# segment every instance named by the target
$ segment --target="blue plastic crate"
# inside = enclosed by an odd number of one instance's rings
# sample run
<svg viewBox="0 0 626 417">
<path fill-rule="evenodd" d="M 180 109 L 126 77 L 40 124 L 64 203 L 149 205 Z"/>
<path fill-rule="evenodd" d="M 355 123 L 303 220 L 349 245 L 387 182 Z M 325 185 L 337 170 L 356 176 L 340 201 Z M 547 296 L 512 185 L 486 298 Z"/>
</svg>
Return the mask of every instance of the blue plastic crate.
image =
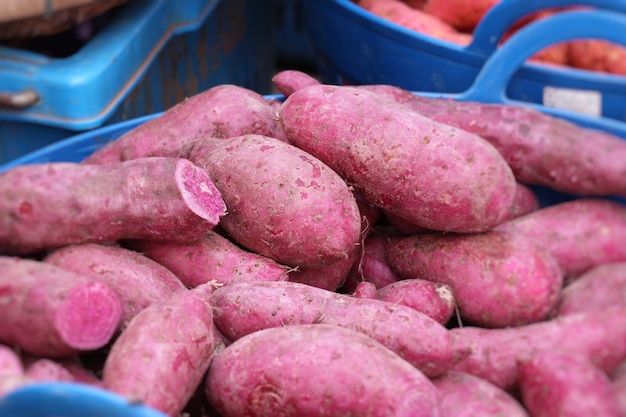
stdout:
<svg viewBox="0 0 626 417">
<path fill-rule="evenodd" d="M 518 19 L 533 12 L 554 7 L 571 6 L 590 6 L 626 13 L 626 0 L 503 0 L 491 9 L 475 29 L 472 43 L 465 47 L 439 40 L 403 27 L 366 11 L 350 0 L 303 0 L 305 27 L 314 43 L 317 67 L 321 78 L 325 83 L 340 84 L 390 84 L 414 91 L 450 93 L 460 93 L 470 88 L 487 59 L 497 50 L 506 48 L 507 44 L 498 49 L 498 41 Z M 604 117 L 626 122 L 626 77 L 598 73 L 570 68 L 528 63 L 523 63 L 513 76 L 506 89 L 506 95 L 517 100 L 540 104 L 548 104 L 543 95 L 557 91 L 574 92 L 600 102 L 595 111 Z M 626 32 L 622 28 L 614 33 L 600 32 L 597 36 L 610 39 L 626 45 Z M 545 34 L 557 30 L 544 26 Z M 534 47 L 534 43 L 529 43 L 523 47 Z M 552 21 L 554 16 L 544 20 Z"/>
<path fill-rule="evenodd" d="M 46 145 L 79 133 L 114 123 L 162 111 L 191 95 L 218 84 L 235 84 L 263 93 L 270 93 L 274 67 L 274 57 L 271 42 L 273 32 L 270 7 L 254 0 L 133 0 L 118 9 L 110 22 L 78 51 L 67 58 L 49 58 L 41 54 L 0 46 L 0 93 L 34 91 L 39 99 L 32 106 L 16 109 L 0 108 L 0 163 L 6 162 Z"/>
</svg>

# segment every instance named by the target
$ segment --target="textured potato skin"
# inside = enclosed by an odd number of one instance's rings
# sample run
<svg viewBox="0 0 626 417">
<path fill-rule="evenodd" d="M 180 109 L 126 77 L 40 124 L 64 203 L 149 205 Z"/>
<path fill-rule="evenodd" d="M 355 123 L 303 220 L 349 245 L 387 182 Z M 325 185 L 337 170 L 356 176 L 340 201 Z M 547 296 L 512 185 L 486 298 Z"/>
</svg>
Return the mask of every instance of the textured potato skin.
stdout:
<svg viewBox="0 0 626 417">
<path fill-rule="evenodd" d="M 449 285 L 452 289 L 462 318 L 470 324 L 485 327 L 502 327 L 523 325 L 543 320 L 549 317 L 556 309 L 563 280 L 563 276 L 558 264 L 548 251 L 531 239 L 510 233 L 492 231 L 478 234 L 428 234 L 400 237 L 390 237 L 387 244 L 387 260 L 399 277 L 424 279 Z"/>
<path fill-rule="evenodd" d="M 279 114 L 284 129 L 291 143 L 303 149 L 326 163 L 372 203 L 417 225 L 429 229 L 446 231 L 473 232 L 488 230 L 505 219 L 513 204 L 516 186 L 512 171 L 496 149 L 478 136 L 430 120 L 382 95 L 354 87 L 323 85 L 313 85 L 296 91 L 286 99 Z"/>
<path fill-rule="evenodd" d="M 258 331 L 234 342 L 214 357 L 205 382 L 205 392 L 210 402 L 223 417 L 250 416 L 310 417 L 349 415 L 367 417 L 439 417 L 436 391 L 432 383 L 416 369 L 373 339 L 352 330 L 325 324 L 273 328 Z"/>
<path fill-rule="evenodd" d="M 471 353 L 455 363 L 452 369 L 480 377 L 506 390 L 518 387 L 519 379 L 517 361 L 529 358 L 537 352 L 549 350 L 564 349 L 584 355 L 603 371 L 610 373 L 616 368 L 626 355 L 626 307 L 607 307 L 605 310 L 573 314 L 519 327 L 498 329 L 489 329 L 467 326 L 450 330 L 454 346 L 465 352 L 470 347 Z"/>
<path fill-rule="evenodd" d="M 134 317 L 126 328 L 112 345 L 104 365 L 102 379 L 105 388 L 133 400 L 138 400 L 169 415 L 176 416 L 180 413 L 200 384 L 213 356 L 214 341 L 211 299 L 211 286 L 203 285 L 174 295 L 166 302 L 147 307 Z"/>
<path fill-rule="evenodd" d="M 525 406 L 533 417 L 551 417 L 555 416 L 574 417 L 599 416 L 608 417 L 620 417 L 619 407 L 609 377 L 601 370 L 596 367 L 587 357 L 556 348 L 555 350 L 539 352 L 529 358 L 519 361 L 520 388 L 521 396 Z"/>
<path fill-rule="evenodd" d="M 196 94 L 179 103 L 159 116 L 136 127 L 93 153 L 84 160 L 84 164 L 99 164 L 114 163 L 144 157 L 175 157 L 181 146 L 202 137 L 226 138 L 248 134 L 259 134 L 272 136 L 278 126 L 275 120 L 275 111 L 261 94 L 236 85 L 222 84 Z"/>
<path fill-rule="evenodd" d="M 621 244 L 626 238 L 626 207 L 612 200 L 596 198 L 580 198 L 544 207 L 496 226 L 496 230 L 527 236 L 544 246 L 556 259 L 566 278 L 581 274 L 593 267 L 604 263 L 626 261 L 626 246 Z"/>
<path fill-rule="evenodd" d="M 67 162 L 55 162 L 18 166 L 0 174 L 0 193 L 3 197 L 0 201 L 0 253 L 26 255 L 71 244 L 92 242 L 103 243 L 125 238 L 184 241 L 197 238 L 214 228 L 225 211 L 224 203 L 209 176 L 187 160 L 180 158 L 160 158 L 154 157 L 103 165 L 85 165 Z M 196 176 L 193 180 L 187 174 Z"/>
<path fill-rule="evenodd" d="M 276 282 L 259 282 L 237 283 L 218 288 L 214 291 L 215 325 L 232 341 L 254 332 L 266 328 L 307 324 L 330 324 L 349 328 L 363 333 L 378 341 L 429 376 L 438 375 L 452 366 L 453 354 L 450 343 L 449 332 L 445 327 L 433 319 L 409 307 L 374 299 L 360 298 L 344 295 L 298 283 L 280 281 Z"/>
<path fill-rule="evenodd" d="M 246 135 L 226 140 L 204 140 L 186 149 L 183 153 L 193 162 L 207 170 L 220 191 L 228 208 L 228 214 L 221 218 L 220 225 L 236 242 L 246 248 L 290 266 L 317 267 L 332 264 L 347 257 L 359 241 L 361 224 L 359 208 L 352 192 L 341 177 L 320 160 L 296 147 L 273 138 L 257 135 Z"/>
<path fill-rule="evenodd" d="M 521 404 L 507 392 L 487 381 L 467 373 L 456 371 L 448 371 L 432 380 L 440 395 L 440 409 L 442 416 L 469 417 L 477 416 L 492 417 L 529 417 L 529 415 Z"/>
</svg>

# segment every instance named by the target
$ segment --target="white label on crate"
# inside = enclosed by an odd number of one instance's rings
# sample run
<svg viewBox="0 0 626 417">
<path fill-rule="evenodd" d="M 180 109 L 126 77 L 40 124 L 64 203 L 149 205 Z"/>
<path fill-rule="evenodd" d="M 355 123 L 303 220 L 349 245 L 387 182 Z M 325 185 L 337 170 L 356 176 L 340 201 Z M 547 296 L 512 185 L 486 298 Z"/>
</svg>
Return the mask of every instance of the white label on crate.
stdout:
<svg viewBox="0 0 626 417">
<path fill-rule="evenodd" d="M 543 102 L 544 106 L 571 111 L 588 115 L 601 117 L 602 113 L 602 96 L 599 91 L 562 88 L 558 88 L 546 86 L 543 90 Z"/>
</svg>

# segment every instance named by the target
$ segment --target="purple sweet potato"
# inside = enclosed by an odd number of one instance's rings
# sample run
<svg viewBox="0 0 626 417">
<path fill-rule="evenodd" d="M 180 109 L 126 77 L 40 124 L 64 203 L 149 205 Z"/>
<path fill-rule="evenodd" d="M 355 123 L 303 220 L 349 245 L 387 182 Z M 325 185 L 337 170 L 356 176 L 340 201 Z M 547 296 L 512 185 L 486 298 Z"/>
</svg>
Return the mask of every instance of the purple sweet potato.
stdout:
<svg viewBox="0 0 626 417">
<path fill-rule="evenodd" d="M 73 376 L 65 367 L 53 360 L 45 358 L 39 358 L 28 365 L 25 370 L 25 375 L 33 381 L 38 382 L 75 382 Z"/>
<path fill-rule="evenodd" d="M 104 364 L 103 373 L 103 382 L 105 388 L 131 400 L 139 400 L 145 404 L 172 416 L 178 416 L 201 382 L 213 355 L 214 341 L 212 316 L 211 287 L 207 285 L 203 285 L 177 294 L 164 303 L 151 305 L 143 310 L 134 318 L 113 344 Z"/>
<path fill-rule="evenodd" d="M 22 351 L 35 355 L 50 357 L 60 357 L 100 348 L 109 342 L 117 329 L 121 318 L 121 303 L 116 293 L 104 284 L 48 263 L 18 257 L 0 257 L 0 293 L 3 301 L 0 305 L 0 315 L 2 322 L 0 329 L 0 341 L 6 344 L 19 346 Z"/>
<path fill-rule="evenodd" d="M 626 262 L 613 262 L 599 265 L 590 269 L 571 282 L 562 290 L 558 307 L 557 312 L 559 316 L 592 310 L 604 309 L 608 306 L 622 306 L 626 307 Z"/>
<path fill-rule="evenodd" d="M 357 283 L 364 281 L 373 283 L 377 288 L 381 288 L 392 283 L 396 282 L 400 279 L 389 264 L 386 258 L 386 248 L 388 235 L 384 233 L 372 233 L 366 237 L 363 243 L 362 250 L 352 266 L 345 286 L 347 291 L 353 290 Z"/>
<path fill-rule="evenodd" d="M 222 84 L 196 94 L 179 103 L 159 116 L 140 125 L 88 156 L 82 163 L 97 164 L 113 163 L 145 157 L 175 157 L 180 147 L 187 143 L 204 137 L 227 138 L 248 134 L 260 134 L 272 137 L 277 125 L 275 115 L 275 111 L 263 96 L 256 92 L 236 85 Z"/>
<path fill-rule="evenodd" d="M 545 207 L 499 225 L 496 229 L 532 238 L 546 248 L 556 259 L 567 278 L 580 274 L 595 266 L 610 262 L 626 261 L 626 246 L 619 243 L 626 239 L 626 206 L 607 199 L 581 198 Z"/>
<path fill-rule="evenodd" d="M 127 238 L 162 240 L 188 240 L 198 238 L 218 224 L 220 218 L 225 212 L 225 205 L 214 183 L 205 171 L 182 158 L 144 158 L 111 165 L 84 165 L 66 162 L 56 162 L 19 166 L 0 174 L 0 193 L 3 197 L 0 203 L 0 253 L 22 255 L 75 243 L 104 242 Z"/>
<path fill-rule="evenodd" d="M 359 251 L 359 247 L 356 245 L 346 258 L 339 260 L 332 264 L 319 267 L 300 267 L 296 268 L 289 273 L 288 281 L 305 284 L 314 287 L 331 291 L 335 291 L 342 287 L 346 280 L 354 263 L 358 256 Z"/>
<path fill-rule="evenodd" d="M 586 357 L 579 354 L 557 349 L 557 350 L 538 352 L 531 357 L 520 360 L 518 365 L 519 371 L 519 384 L 523 403 L 533 417 L 586 417 L 591 416 L 620 417 L 618 403 L 608 376 L 598 368 Z"/>
<path fill-rule="evenodd" d="M 321 324 L 272 328 L 259 331 L 239 339 L 215 356 L 206 377 L 205 390 L 208 399 L 222 417 L 254 417 L 270 416 L 293 417 L 342 416 L 379 417 L 389 416 L 402 417 L 439 417 L 437 392 L 431 381 L 415 368 L 378 342 L 358 332 L 337 326 Z"/>
<path fill-rule="evenodd" d="M 544 320 L 553 313 L 557 305 L 563 278 L 560 268 L 548 251 L 527 237 L 510 233 L 492 231 L 478 234 L 428 234 L 390 238 L 387 245 L 387 258 L 390 265 L 401 278 L 425 279 L 449 285 L 453 291 L 461 318 L 474 325 L 485 327 L 496 327 L 517 326 Z"/>
<path fill-rule="evenodd" d="M 352 295 L 353 297 L 357 298 L 361 298 L 376 299 L 378 295 L 376 286 L 372 283 L 367 281 L 360 281 L 356 286 Z"/>
<path fill-rule="evenodd" d="M 511 167 L 518 181 L 531 185 L 542 185 L 558 191 L 591 196 L 626 195 L 626 184 L 623 180 L 626 170 L 622 161 L 626 160 L 626 141 L 607 132 L 582 127 L 574 123 L 549 115 L 528 107 L 453 100 L 420 96 L 397 88 L 387 88 L 372 87 L 368 88 L 404 104 L 418 113 L 433 120 L 476 134 L 491 143 L 501 154 Z"/>
<path fill-rule="evenodd" d="M 290 142 L 325 162 L 372 203 L 419 226 L 434 230 L 468 232 L 487 231 L 505 219 L 514 201 L 516 185 L 512 171 L 497 150 L 486 141 L 473 134 L 428 119 L 382 95 L 354 87 L 325 85 L 314 85 L 299 90 L 288 97 L 281 108 L 280 118 Z"/>
<path fill-rule="evenodd" d="M 450 370 L 434 379 L 433 383 L 437 389 L 440 399 L 440 413 L 442 417 L 472 417 L 476 416 L 489 417 L 529 417 L 529 415 L 521 404 L 510 394 L 484 379 L 462 372 Z"/>
<path fill-rule="evenodd" d="M 538 352 L 564 349 L 584 355 L 606 373 L 611 373 L 626 356 L 626 308 L 618 307 L 609 307 L 603 310 L 574 314 L 524 326 L 498 329 L 488 329 L 476 327 L 463 327 L 450 329 L 454 346 L 464 352 L 470 349 L 471 353 L 455 363 L 453 370 L 469 373 L 485 379 L 507 391 L 518 386 L 519 378 L 517 365 L 518 361 L 528 359 Z"/>
<path fill-rule="evenodd" d="M 232 284 L 218 288 L 214 292 L 215 324 L 229 339 L 234 341 L 246 335 L 262 329 L 274 327 L 324 323 L 350 328 L 366 334 L 384 345 L 429 376 L 436 376 L 452 366 L 452 354 L 448 330 L 439 323 L 427 316 L 411 308 L 374 299 L 358 298 L 302 284 L 285 281 L 275 282 L 245 282 Z"/>
<path fill-rule="evenodd" d="M 278 91 L 286 97 L 290 96 L 294 92 L 306 87 L 320 84 L 320 81 L 308 74 L 308 73 L 297 70 L 283 70 L 280 71 L 272 77 L 272 81 Z"/>
<path fill-rule="evenodd" d="M 351 190 L 341 177 L 321 161 L 296 147 L 273 138 L 257 135 L 246 135 L 225 141 L 216 139 L 199 141 L 194 145 L 181 150 L 181 154 L 205 169 L 214 180 L 228 208 L 228 214 L 221 218 L 220 225 L 235 242 L 248 249 L 290 266 L 315 267 L 329 265 L 346 258 L 358 243 L 361 224 L 359 208 Z"/>
<path fill-rule="evenodd" d="M 620 412 L 620 417 L 626 416 L 626 360 L 624 360 L 610 376 L 613 392 L 618 401 L 618 405 Z"/>
<path fill-rule="evenodd" d="M 123 329 L 134 316 L 149 305 L 163 302 L 176 293 L 187 289 L 174 273 L 162 265 L 137 252 L 120 247 L 100 245 L 93 243 L 87 243 L 78 245 L 70 245 L 56 250 L 44 257 L 43 261 L 76 273 L 102 282 L 114 291 L 121 300 L 122 308 L 121 328 Z"/>
<path fill-rule="evenodd" d="M 225 237 L 214 231 L 210 231 L 200 239 L 184 243 L 148 241 L 138 241 L 126 242 L 130 247 L 142 253 L 147 257 L 166 267 L 176 275 L 187 287 L 192 288 L 212 281 L 218 284 L 228 284 L 234 282 L 250 280 L 270 281 L 287 280 L 289 269 L 270 258 L 241 248 Z"/>
<path fill-rule="evenodd" d="M 422 279 L 403 279 L 379 288 L 376 295 L 377 299 L 399 305 L 404 305 L 412 308 L 430 317 L 441 324 L 446 325 L 452 317 L 455 311 L 456 303 L 454 293 L 449 285 Z"/>
<path fill-rule="evenodd" d="M 6 375 L 20 375 L 24 373 L 24 368 L 20 357 L 15 350 L 4 344 L 0 344 L 0 377 Z"/>
</svg>

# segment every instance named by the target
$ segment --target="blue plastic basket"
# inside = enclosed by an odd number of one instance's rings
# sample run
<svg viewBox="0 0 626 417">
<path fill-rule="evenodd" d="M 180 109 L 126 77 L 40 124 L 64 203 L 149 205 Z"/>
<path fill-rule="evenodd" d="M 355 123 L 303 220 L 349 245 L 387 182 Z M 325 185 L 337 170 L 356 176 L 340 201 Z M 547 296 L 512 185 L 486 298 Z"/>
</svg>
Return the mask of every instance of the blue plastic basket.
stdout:
<svg viewBox="0 0 626 417">
<path fill-rule="evenodd" d="M 66 383 L 38 383 L 17 390 L 5 396 L 0 398 L 0 417 L 113 417 L 166 417 L 166 415 L 152 408 L 139 404 L 134 404 L 123 398 L 106 390 L 82 384 Z"/>
<path fill-rule="evenodd" d="M 263 93 L 270 93 L 274 68 L 271 11 L 264 3 L 253 0 L 133 0 L 118 9 L 110 22 L 78 51 L 69 57 L 53 58 L 20 49 L 0 47 L 0 92 L 17 94 L 27 91 L 34 92 L 38 98 L 35 104 L 22 108 L 0 108 L 0 163 L 6 162 L 53 142 L 88 130 L 165 110 L 186 97 L 215 85 L 228 83 L 235 84 Z"/>
<path fill-rule="evenodd" d="M 314 43 L 318 70 L 323 81 L 332 84 L 392 84 L 412 91 L 460 93 L 470 88 L 487 59 L 499 49 L 507 48 L 508 42 L 498 49 L 499 40 L 518 19 L 533 12 L 554 7 L 571 6 L 590 6 L 613 11 L 626 12 L 626 0 L 503 0 L 491 9 L 475 29 L 472 43 L 465 47 L 439 40 L 403 27 L 370 13 L 349 0 L 303 0 L 306 29 Z M 513 75 L 506 89 L 506 95 L 517 100 L 546 105 L 544 95 L 556 91 L 577 92 L 599 101 L 598 115 L 626 122 L 626 77 L 598 73 L 570 68 L 528 63 L 524 63 Z M 623 27 L 614 33 L 596 31 L 597 37 L 604 38 L 610 37 L 615 42 L 626 44 L 626 32 Z M 542 33 L 532 41 L 559 29 L 543 25 L 538 28 Z M 534 48 L 535 43 L 522 44 L 522 50 Z M 556 15 L 544 20 L 551 23 Z M 573 35 L 562 40 L 572 40 Z M 585 27 L 593 22 L 584 22 Z"/>
</svg>

